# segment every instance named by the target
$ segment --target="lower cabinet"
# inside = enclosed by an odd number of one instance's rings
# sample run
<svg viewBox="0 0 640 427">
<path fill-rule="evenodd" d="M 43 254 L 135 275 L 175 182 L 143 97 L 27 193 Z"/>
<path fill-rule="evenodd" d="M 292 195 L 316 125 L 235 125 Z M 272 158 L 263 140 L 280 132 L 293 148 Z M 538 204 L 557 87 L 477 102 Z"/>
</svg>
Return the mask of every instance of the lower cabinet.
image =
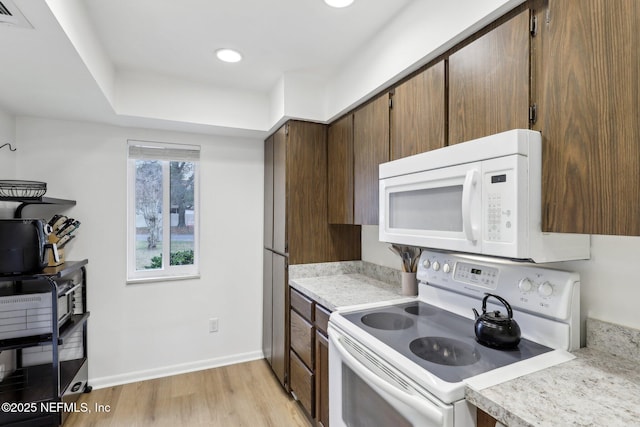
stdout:
<svg viewBox="0 0 640 427">
<path fill-rule="evenodd" d="M 291 393 L 301 406 L 309 418 L 319 426 L 329 427 L 328 349 L 327 328 L 330 311 L 321 306 L 294 289 L 290 287 L 290 349 L 289 384 Z"/>
<path fill-rule="evenodd" d="M 314 333 L 313 326 L 309 320 L 304 318 L 294 310 L 291 310 L 290 315 L 290 347 L 305 364 L 307 366 L 311 368 L 313 365 L 313 345 Z"/>
<path fill-rule="evenodd" d="M 316 396 L 315 403 L 315 418 L 319 426 L 329 427 L 329 348 L 327 330 L 328 317 L 330 313 L 321 306 L 316 305 L 315 312 L 315 323 L 316 327 L 315 342 L 315 392 Z"/>
<path fill-rule="evenodd" d="M 291 394 L 299 402 L 309 418 L 313 419 L 315 415 L 314 374 L 315 351 L 313 343 L 315 338 L 315 329 L 313 325 L 313 311 L 315 303 L 311 300 L 294 289 L 290 287 L 290 350 L 289 385 Z"/>
<path fill-rule="evenodd" d="M 300 403 L 309 416 L 313 417 L 314 402 L 313 398 L 314 386 L 314 374 L 301 359 L 297 356 L 295 352 L 291 350 L 290 357 L 290 386 L 291 392 Z"/>
<path fill-rule="evenodd" d="M 496 424 L 497 420 L 495 419 L 490 415 L 483 411 L 479 409 L 477 409 L 477 427 L 494 427 Z"/>
</svg>

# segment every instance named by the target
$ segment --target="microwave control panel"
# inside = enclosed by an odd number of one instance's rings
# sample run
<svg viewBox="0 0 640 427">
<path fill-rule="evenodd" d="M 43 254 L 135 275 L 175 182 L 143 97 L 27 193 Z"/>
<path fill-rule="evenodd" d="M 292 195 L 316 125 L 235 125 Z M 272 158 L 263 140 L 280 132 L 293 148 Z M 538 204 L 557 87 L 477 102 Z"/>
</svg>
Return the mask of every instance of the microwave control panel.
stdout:
<svg viewBox="0 0 640 427">
<path fill-rule="evenodd" d="M 517 225 L 516 210 L 514 203 L 516 199 L 517 178 L 515 165 L 505 164 L 511 162 L 514 158 L 500 158 L 483 162 L 483 172 L 482 195 L 485 214 L 483 240 L 493 242 L 510 242 L 514 240 L 514 233 Z"/>
</svg>

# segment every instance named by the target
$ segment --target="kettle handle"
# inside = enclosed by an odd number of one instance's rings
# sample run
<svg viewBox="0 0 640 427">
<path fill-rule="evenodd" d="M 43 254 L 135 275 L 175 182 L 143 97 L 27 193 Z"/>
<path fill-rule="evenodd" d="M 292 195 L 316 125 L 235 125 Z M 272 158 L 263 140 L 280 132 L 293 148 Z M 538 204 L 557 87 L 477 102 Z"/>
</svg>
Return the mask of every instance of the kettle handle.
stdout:
<svg viewBox="0 0 640 427">
<path fill-rule="evenodd" d="M 513 314 L 512 309 L 510 305 L 506 300 L 499 296 L 494 294 L 486 293 L 485 292 L 485 296 L 482 301 L 482 310 L 484 314 L 486 311 L 486 304 L 487 300 L 489 297 L 493 297 L 500 301 L 505 307 L 507 311 L 508 318 L 512 318 Z"/>
</svg>

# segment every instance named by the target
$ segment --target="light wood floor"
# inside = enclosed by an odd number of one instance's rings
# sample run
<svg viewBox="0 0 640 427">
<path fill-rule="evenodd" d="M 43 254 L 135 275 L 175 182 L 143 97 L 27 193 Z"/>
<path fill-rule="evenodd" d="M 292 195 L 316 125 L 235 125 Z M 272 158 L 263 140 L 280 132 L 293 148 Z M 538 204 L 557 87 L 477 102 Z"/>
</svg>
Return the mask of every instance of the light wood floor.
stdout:
<svg viewBox="0 0 640 427">
<path fill-rule="evenodd" d="M 246 426 L 309 427 L 310 423 L 303 414 L 296 402 L 289 397 L 277 381 L 264 360 L 250 362 L 169 377 L 95 390 L 90 393 L 82 395 L 78 403 L 85 402 L 93 413 L 72 413 L 63 427 L 150 426 L 222 426 L 227 427 Z M 110 412 L 95 413 L 96 404 L 110 407 Z"/>
</svg>

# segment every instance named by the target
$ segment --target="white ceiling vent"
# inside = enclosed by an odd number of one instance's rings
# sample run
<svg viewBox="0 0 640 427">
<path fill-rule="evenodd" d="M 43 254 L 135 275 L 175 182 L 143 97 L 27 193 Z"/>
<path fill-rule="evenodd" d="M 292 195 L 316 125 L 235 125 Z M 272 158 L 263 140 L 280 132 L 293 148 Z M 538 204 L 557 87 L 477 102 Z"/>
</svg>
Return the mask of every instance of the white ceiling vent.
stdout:
<svg viewBox="0 0 640 427">
<path fill-rule="evenodd" d="M 33 28 L 33 27 L 20 11 L 17 7 L 12 0 L 0 0 L 0 25 L 7 25 L 15 27 L 29 28 Z"/>
</svg>

